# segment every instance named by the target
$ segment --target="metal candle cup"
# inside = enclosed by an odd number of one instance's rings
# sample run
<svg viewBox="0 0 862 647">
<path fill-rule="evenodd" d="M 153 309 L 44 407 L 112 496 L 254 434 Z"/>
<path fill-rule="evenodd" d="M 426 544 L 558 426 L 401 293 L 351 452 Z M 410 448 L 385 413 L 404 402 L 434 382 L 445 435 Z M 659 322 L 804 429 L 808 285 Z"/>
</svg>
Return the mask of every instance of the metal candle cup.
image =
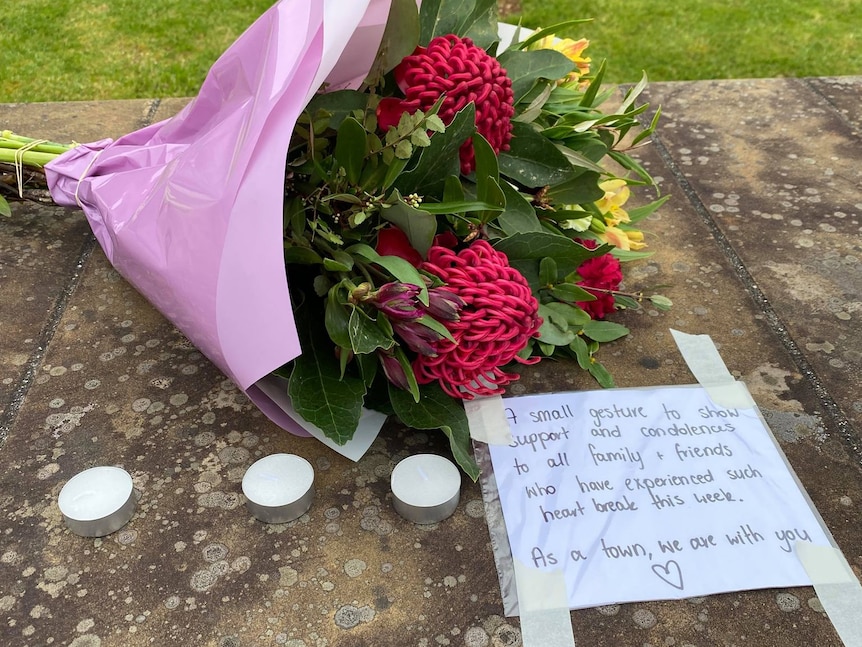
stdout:
<svg viewBox="0 0 862 647">
<path fill-rule="evenodd" d="M 86 537 L 101 537 L 117 531 L 131 519 L 135 509 L 135 501 L 132 478 L 125 470 L 117 467 L 99 466 L 82 471 L 70 479 L 62 488 L 58 497 L 58 504 L 67 527 L 75 534 Z"/>
<path fill-rule="evenodd" d="M 441 456 L 430 454 L 419 454 L 404 459 L 392 470 L 391 485 L 394 509 L 404 518 L 418 524 L 429 524 L 444 520 L 453 514 L 459 503 L 461 479 L 460 472 L 452 462 Z"/>
<path fill-rule="evenodd" d="M 304 458 L 290 454 L 274 454 L 256 461 L 246 472 L 242 481 L 242 490 L 247 500 L 247 509 L 259 520 L 266 523 L 285 523 L 301 516 L 311 507 L 314 496 L 314 473 L 312 465 Z"/>
</svg>

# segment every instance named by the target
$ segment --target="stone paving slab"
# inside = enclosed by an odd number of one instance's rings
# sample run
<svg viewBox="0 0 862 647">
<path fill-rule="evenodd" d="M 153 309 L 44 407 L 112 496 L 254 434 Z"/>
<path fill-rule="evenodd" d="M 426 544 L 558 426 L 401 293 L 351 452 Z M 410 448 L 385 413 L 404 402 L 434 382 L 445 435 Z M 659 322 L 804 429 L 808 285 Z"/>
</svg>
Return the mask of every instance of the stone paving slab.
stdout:
<svg viewBox="0 0 862 647">
<path fill-rule="evenodd" d="M 57 258 L 47 252 L 57 236 L 52 219 L 69 220 L 61 226 L 81 232 L 84 218 L 57 208 L 15 205 L 12 220 L 0 223 L 0 249 L 15 258 L 14 236 L 26 231 L 51 283 L 15 266 L 0 285 L 3 351 L 27 354 L 32 373 L 4 372 L 0 395 L 13 405 L 2 418 L 7 437 L 0 450 L 5 469 L 0 476 L 0 645 L 205 645 L 209 646 L 286 645 L 293 647 L 420 645 L 520 646 L 518 618 L 504 618 L 479 488 L 465 479 L 458 511 L 446 522 L 423 528 L 402 520 L 392 509 L 387 477 L 399 459 L 418 451 L 447 452 L 439 434 L 409 434 L 390 424 L 362 462 L 351 463 L 311 440 L 295 438 L 271 425 L 202 355 L 112 270 L 100 250 L 75 256 L 72 246 Z M 784 334 L 774 313 L 808 305 L 777 280 L 761 281 L 770 261 L 789 263 L 794 256 L 764 242 L 764 230 L 777 239 L 795 226 L 771 217 L 751 227 L 708 205 L 743 208 L 756 186 L 744 172 L 784 165 L 794 147 L 741 147 L 769 126 L 765 120 L 727 127 L 717 116 L 721 99 L 764 104 L 778 86 L 814 94 L 820 80 L 756 82 L 656 84 L 649 90 L 669 114 L 656 145 L 641 152 L 642 159 L 674 198 L 645 225 L 655 256 L 628 269 L 628 287 L 633 290 L 659 285 L 676 304 L 671 312 L 642 311 L 619 314 L 633 335 L 605 351 L 603 359 L 621 387 L 693 382 L 671 339 L 667 328 L 712 335 L 732 373 L 747 383 L 792 464 L 858 576 L 862 562 L 858 422 L 841 417 L 853 393 L 833 373 L 844 369 L 817 360 L 809 330 L 791 319 Z M 681 601 L 614 605 L 570 614 L 579 647 L 841 645 L 811 587 L 734 593 Z M 138 513 L 124 529 L 104 539 L 81 539 L 66 531 L 56 506 L 57 492 L 72 475 L 95 464 L 119 464 L 132 473 L 139 498 Z M 302 454 L 315 465 L 317 494 L 311 511 L 295 522 L 264 527 L 246 512 L 239 485 L 244 470 L 258 457 L 280 451 Z M 594 388 L 592 381 L 568 363 L 546 363 L 526 369 L 512 393 Z M 821 148 L 793 130 L 796 154 L 820 159 L 841 151 L 832 168 L 852 171 L 860 159 L 857 133 L 837 127 Z M 813 118 L 831 124 L 849 123 L 851 83 L 826 81 L 844 97 L 811 103 Z M 796 207 L 814 187 L 829 201 L 826 180 L 798 178 L 786 201 Z M 45 294 L 38 309 L 5 331 L 26 290 Z M 847 237 L 823 236 L 808 223 L 822 255 L 843 252 Z M 148 103 L 145 119 L 160 120 L 184 104 L 183 99 Z M 857 335 L 854 312 L 850 321 L 836 317 L 830 330 L 835 337 Z M 31 135 L 31 122 L 15 122 L 0 105 L 0 125 Z M 721 173 L 712 160 L 728 148 L 737 154 Z M 741 268 L 750 272 L 768 300 L 756 300 Z M 97 123 L 84 106 L 72 107 L 78 123 Z M 83 268 L 64 284 L 62 276 L 76 261 Z M 829 297 L 850 287 L 824 282 Z M 120 135 L 126 117 L 105 129 Z M 25 341 L 45 336 L 44 351 Z M 715 143 L 703 165 L 695 158 Z M 99 105 L 99 114 L 112 114 L 110 103 Z M 62 138 L 43 128 L 34 134 Z"/>
</svg>

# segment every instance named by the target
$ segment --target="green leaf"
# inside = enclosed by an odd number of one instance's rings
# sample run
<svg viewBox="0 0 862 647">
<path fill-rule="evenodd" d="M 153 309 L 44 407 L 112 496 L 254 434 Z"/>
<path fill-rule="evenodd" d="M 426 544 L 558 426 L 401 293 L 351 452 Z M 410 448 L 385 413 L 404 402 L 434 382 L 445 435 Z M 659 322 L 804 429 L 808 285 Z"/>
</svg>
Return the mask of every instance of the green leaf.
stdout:
<svg viewBox="0 0 862 647">
<path fill-rule="evenodd" d="M 348 348 L 352 345 L 349 333 L 349 323 L 350 317 L 355 306 L 348 304 L 341 304 L 338 299 L 337 292 L 340 287 L 336 286 L 329 290 L 325 307 L 324 323 L 326 331 L 334 344 L 343 348 Z"/>
<path fill-rule="evenodd" d="M 539 329 L 539 341 L 544 344 L 550 344 L 554 346 L 568 346 L 573 340 L 575 336 L 575 332 L 568 329 L 568 325 L 564 317 L 558 315 L 554 311 L 545 309 L 543 305 L 539 305 L 539 314 L 542 318 L 543 322 Z"/>
<path fill-rule="evenodd" d="M 496 222 L 506 235 L 511 235 L 517 233 L 542 232 L 543 229 L 530 202 L 525 198 L 512 186 L 507 182 L 503 182 L 501 188 L 506 200 L 506 207 L 504 212 L 497 217 Z"/>
<path fill-rule="evenodd" d="M 379 85 L 384 75 L 390 71 L 406 56 L 414 51 L 419 39 L 419 15 L 415 0 L 392 0 L 389 11 L 388 17 L 377 55 L 365 81 L 366 86 L 375 87 Z"/>
<path fill-rule="evenodd" d="M 410 141 L 404 140 L 400 140 L 396 145 L 394 152 L 397 159 L 408 160 L 412 156 L 413 152 L 413 146 Z"/>
<path fill-rule="evenodd" d="M 583 338 L 577 335 L 570 344 L 569 349 L 574 353 L 580 367 L 584 370 L 589 370 L 591 359 L 590 353 L 587 345 Z"/>
<path fill-rule="evenodd" d="M 592 22 L 592 18 L 586 19 L 577 19 L 569 20 L 554 24 L 548 27 L 535 32 L 523 41 L 517 44 L 517 49 L 522 50 L 534 43 L 548 36 L 555 36 L 564 30 L 576 25 Z"/>
<path fill-rule="evenodd" d="M 437 224 L 436 218 L 427 211 L 415 208 L 404 202 L 400 193 L 396 189 L 390 197 L 390 201 L 394 198 L 395 202 L 385 209 L 381 210 L 380 214 L 382 218 L 392 223 L 406 235 L 412 247 L 424 258 L 433 242 L 434 235 L 436 234 Z"/>
<path fill-rule="evenodd" d="M 587 369 L 600 385 L 605 388 L 611 388 L 615 387 L 613 378 L 604 366 L 598 362 L 591 362 Z"/>
<path fill-rule="evenodd" d="M 603 343 L 613 341 L 624 337 L 630 333 L 629 329 L 619 324 L 606 321 L 596 321 L 592 320 L 583 326 L 583 333 L 592 340 Z"/>
<path fill-rule="evenodd" d="M 655 252 L 649 251 L 639 251 L 625 250 L 618 248 L 614 248 L 611 253 L 617 259 L 622 262 L 626 262 L 636 260 L 640 260 L 651 257 Z"/>
<path fill-rule="evenodd" d="M 415 403 L 409 394 L 391 385 L 389 389 L 391 403 L 396 414 L 405 425 L 412 428 L 425 430 L 439 428 L 446 434 L 450 441 L 450 446 L 454 459 L 464 472 L 474 481 L 478 479 L 479 471 L 472 454 L 472 448 L 467 417 L 461 402 L 446 394 L 436 383 L 420 386 L 421 398 Z"/>
<path fill-rule="evenodd" d="M 343 120 L 349 116 L 356 110 L 364 111 L 368 104 L 368 94 L 353 90 L 340 90 L 338 91 L 314 94 L 306 109 L 309 114 L 314 115 L 321 110 L 330 114 L 329 127 L 337 131 Z"/>
<path fill-rule="evenodd" d="M 479 201 L 463 201 L 437 203 L 433 202 L 427 202 L 422 204 L 422 208 L 429 213 L 437 215 L 443 215 L 459 213 L 465 213 L 488 210 L 496 212 L 502 211 L 503 207 L 497 205 Z"/>
<path fill-rule="evenodd" d="M 497 11 L 496 0 L 424 0 L 420 9 L 420 44 L 424 46 L 435 36 L 454 34 L 470 38 L 480 47 L 485 49 L 497 40 Z"/>
<path fill-rule="evenodd" d="M 387 270 L 399 281 L 420 287 L 419 299 L 424 305 L 428 305 L 428 298 L 427 287 L 421 275 L 408 261 L 396 256 L 382 256 L 369 246 L 361 242 L 348 248 L 347 252 L 381 266 Z"/>
<path fill-rule="evenodd" d="M 500 173 L 527 187 L 539 187 L 558 184 L 570 179 L 574 176 L 570 163 L 562 152 L 550 141 L 529 124 L 513 122 L 513 136 L 510 142 L 510 150 L 501 152 L 498 157 Z"/>
<path fill-rule="evenodd" d="M 630 209 L 627 211 L 630 219 L 628 224 L 634 224 L 644 219 L 653 213 L 667 201 L 672 196 L 666 195 L 646 205 Z"/>
<path fill-rule="evenodd" d="M 665 311 L 669 310 L 673 306 L 672 301 L 668 298 L 661 295 L 656 294 L 650 296 L 649 300 L 654 306 L 660 310 Z"/>
<path fill-rule="evenodd" d="M 604 196 L 604 192 L 599 185 L 600 178 L 597 173 L 589 171 L 579 174 L 567 180 L 550 187 L 546 195 L 553 202 L 559 204 L 583 204 L 593 202 L 600 199 Z"/>
<path fill-rule="evenodd" d="M 641 307 L 639 302 L 635 299 L 626 295 L 616 294 L 615 293 L 614 298 L 615 304 L 618 308 L 625 309 L 637 310 Z"/>
<path fill-rule="evenodd" d="M 330 271 L 341 272 L 348 272 L 353 268 L 354 262 L 352 256 L 341 250 L 334 250 L 332 253 L 332 258 L 323 258 L 323 264 L 325 269 Z"/>
<path fill-rule="evenodd" d="M 357 354 L 371 354 L 379 348 L 389 349 L 396 343 L 391 337 L 387 337 L 373 319 L 359 308 L 353 308 L 349 318 L 348 329 L 351 349 Z"/>
<path fill-rule="evenodd" d="M 308 247 L 286 244 L 284 252 L 285 264 L 300 264 L 305 265 L 318 264 L 323 262 L 322 257 L 316 252 Z"/>
<path fill-rule="evenodd" d="M 397 179 L 406 166 L 409 160 L 401 159 L 397 159 L 393 158 L 389 163 L 382 184 L 380 188 L 384 191 L 390 188 Z"/>
<path fill-rule="evenodd" d="M 7 200 L 0 194 L 0 216 L 11 217 L 11 208 Z"/>
<path fill-rule="evenodd" d="M 592 107 L 597 104 L 596 99 L 597 98 L 606 67 L 606 61 L 602 60 L 597 71 L 594 75 L 589 85 L 580 102 L 580 105 L 586 107 Z"/>
<path fill-rule="evenodd" d="M 348 181 L 354 185 L 358 184 L 367 150 L 366 146 L 367 141 L 365 128 L 353 117 L 345 118 L 339 127 L 334 152 L 336 162 L 345 169 Z"/>
<path fill-rule="evenodd" d="M 545 309 L 551 311 L 564 318 L 568 325 L 579 328 L 583 327 L 587 322 L 591 321 L 590 315 L 582 309 L 567 303 L 559 302 L 551 302 L 543 305 Z"/>
<path fill-rule="evenodd" d="M 553 258 L 545 257 L 540 260 L 539 269 L 539 279 L 541 284 L 547 286 L 554 285 L 557 281 L 557 265 Z"/>
<path fill-rule="evenodd" d="M 423 195 L 436 195 L 442 189 L 447 177 L 460 175 L 460 147 L 475 131 L 475 105 L 471 103 L 456 114 L 444 133 L 439 133 L 432 137 L 430 146 L 420 150 L 418 162 L 412 169 L 401 174 L 394 184 L 404 196 L 414 192 Z"/>
<path fill-rule="evenodd" d="M 559 273 L 565 276 L 571 273 L 584 261 L 604 254 L 611 250 L 612 246 L 608 245 L 602 245 L 595 249 L 591 250 L 567 237 L 547 232 L 531 232 L 511 235 L 494 243 L 495 249 L 504 253 L 508 258 L 511 265 L 523 273 L 530 268 L 538 279 L 537 268 L 538 261 L 545 257 L 553 257 L 557 263 Z"/>
<path fill-rule="evenodd" d="M 500 65 L 506 69 L 507 74 L 512 81 L 512 90 L 517 104 L 532 88 L 539 79 L 557 80 L 563 78 L 574 69 L 574 63 L 562 53 L 554 50 L 544 49 L 529 51 L 520 51 L 511 49 L 502 53 L 498 58 Z"/>
<path fill-rule="evenodd" d="M 505 196 L 499 184 L 499 173 L 498 162 L 496 154 L 488 141 L 477 132 L 472 137 L 475 159 L 476 194 L 478 200 L 493 205 L 492 209 L 487 210 L 480 214 L 480 218 L 483 224 L 493 220 L 497 212 L 505 208 L 506 201 Z"/>
<path fill-rule="evenodd" d="M 430 143 L 430 139 L 427 133 L 423 130 L 416 130 L 411 133 L 410 140 L 411 144 L 418 147 L 427 147 Z"/>
<path fill-rule="evenodd" d="M 364 395 L 366 390 L 363 380 L 347 376 L 342 379 L 339 363 L 333 351 L 332 343 L 319 323 L 320 311 L 308 305 L 312 300 L 307 301 L 295 311 L 302 353 L 294 362 L 289 382 L 288 392 L 295 409 L 303 418 L 319 427 L 327 437 L 342 445 L 352 438 L 360 419 Z"/>
<path fill-rule="evenodd" d="M 376 354 L 357 354 L 355 358 L 358 366 L 364 383 L 367 389 L 371 388 L 377 374 L 379 360 Z M 368 393 L 366 393 L 366 406 L 368 406 Z"/>
<path fill-rule="evenodd" d="M 588 301 L 592 301 L 596 299 L 594 295 L 580 287 L 572 283 L 561 283 L 551 288 L 550 291 L 552 295 L 561 301 L 571 303 L 583 302 Z"/>
<path fill-rule="evenodd" d="M 454 343 L 457 343 L 448 329 L 441 323 L 429 315 L 424 315 L 415 321 L 416 322 L 427 327 L 443 337 Z"/>
</svg>

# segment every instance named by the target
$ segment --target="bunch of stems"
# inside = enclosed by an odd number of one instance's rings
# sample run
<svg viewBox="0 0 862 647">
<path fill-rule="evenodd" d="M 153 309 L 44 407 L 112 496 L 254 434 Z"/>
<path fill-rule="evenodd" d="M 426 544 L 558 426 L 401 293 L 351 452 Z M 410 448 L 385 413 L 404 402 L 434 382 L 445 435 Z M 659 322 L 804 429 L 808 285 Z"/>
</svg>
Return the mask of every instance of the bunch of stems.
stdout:
<svg viewBox="0 0 862 647">
<path fill-rule="evenodd" d="M 17 135 L 8 130 L 0 131 L 0 163 L 41 169 L 52 160 L 71 149 L 75 145 L 66 145 L 48 141 L 34 139 Z"/>
</svg>

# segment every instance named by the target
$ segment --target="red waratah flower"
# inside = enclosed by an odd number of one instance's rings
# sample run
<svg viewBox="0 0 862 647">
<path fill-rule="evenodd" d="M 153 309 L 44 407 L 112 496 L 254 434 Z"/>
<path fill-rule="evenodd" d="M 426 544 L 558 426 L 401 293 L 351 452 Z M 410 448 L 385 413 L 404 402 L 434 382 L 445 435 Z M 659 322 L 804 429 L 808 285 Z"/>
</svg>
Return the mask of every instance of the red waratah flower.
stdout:
<svg viewBox="0 0 862 647">
<path fill-rule="evenodd" d="M 540 359 L 524 360 L 516 356 L 537 333 L 541 323 L 538 313 L 538 304 L 523 276 L 509 265 L 507 257 L 494 249 L 485 241 L 480 240 L 458 253 L 444 247 L 432 246 L 428 254 L 428 260 L 419 267 L 436 275 L 446 284 L 445 289 L 457 296 L 464 302 L 458 321 L 445 323 L 456 343 L 444 338 L 435 343 L 436 356 L 420 356 L 412 363 L 418 382 L 424 384 L 437 380 L 444 391 L 451 396 L 464 399 L 502 393 L 504 386 L 517 379 L 518 375 L 506 373 L 500 368 L 513 360 L 526 364 L 536 363 Z"/>
<path fill-rule="evenodd" d="M 418 47 L 413 54 L 404 58 L 394 71 L 396 82 L 405 95 L 405 99 L 383 98 L 377 109 L 378 126 L 384 130 L 397 125 L 403 112 L 428 111 L 444 93 L 446 95 L 437 115 L 447 126 L 458 112 L 471 102 L 475 104 L 477 130 L 491 145 L 495 152 L 508 150 L 512 127 L 511 120 L 514 114 L 514 100 L 510 80 L 497 60 L 475 45 L 469 38 L 447 35 L 433 38 L 427 48 Z M 476 167 L 472 142 L 468 139 L 460 149 L 461 171 L 466 175 Z"/>
<path fill-rule="evenodd" d="M 614 296 L 606 291 L 618 290 L 622 279 L 621 262 L 610 254 L 600 256 L 586 260 L 577 268 L 577 272 L 581 279 L 577 284 L 595 296 L 596 300 L 577 303 L 578 307 L 582 308 L 594 319 L 601 319 L 615 310 Z M 589 249 L 595 249 L 598 245 L 594 240 L 578 240 Z"/>
</svg>

